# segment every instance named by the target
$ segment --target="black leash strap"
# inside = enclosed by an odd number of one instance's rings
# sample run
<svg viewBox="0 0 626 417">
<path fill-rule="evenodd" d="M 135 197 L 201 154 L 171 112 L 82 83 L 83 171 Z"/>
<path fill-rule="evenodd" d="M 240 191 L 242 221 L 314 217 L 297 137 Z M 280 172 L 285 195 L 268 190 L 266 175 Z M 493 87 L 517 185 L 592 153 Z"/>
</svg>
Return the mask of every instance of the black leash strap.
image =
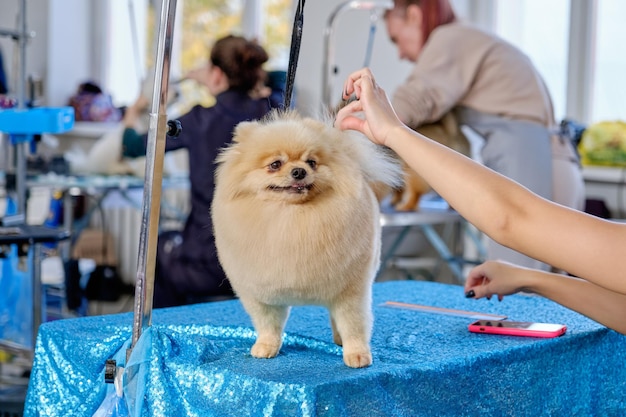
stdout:
<svg viewBox="0 0 626 417">
<path fill-rule="evenodd" d="M 296 70 L 300 49 L 303 27 L 303 12 L 305 0 L 299 0 L 294 19 L 294 23 L 292 33 L 289 61 L 283 107 L 285 109 L 289 109 L 291 105 L 291 101 L 293 90 Z"/>
</svg>

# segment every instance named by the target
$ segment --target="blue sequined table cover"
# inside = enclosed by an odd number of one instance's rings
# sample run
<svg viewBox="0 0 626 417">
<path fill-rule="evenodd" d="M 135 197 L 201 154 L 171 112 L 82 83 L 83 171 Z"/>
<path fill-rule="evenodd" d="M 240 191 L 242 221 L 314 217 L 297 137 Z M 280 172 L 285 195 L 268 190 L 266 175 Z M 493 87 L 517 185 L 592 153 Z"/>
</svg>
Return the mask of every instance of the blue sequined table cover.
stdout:
<svg viewBox="0 0 626 417">
<path fill-rule="evenodd" d="M 275 359 L 255 359 L 248 353 L 255 337 L 249 318 L 237 300 L 158 310 L 153 311 L 152 325 L 141 337 L 149 337 L 147 349 L 142 348 L 142 380 L 134 387 L 134 416 L 386 416 L 626 416 L 626 337 L 538 296 L 517 295 L 505 298 L 503 302 L 464 299 L 462 287 L 428 282 L 400 281 L 374 284 L 373 366 L 363 369 L 350 369 L 343 364 L 341 348 L 333 345 L 327 310 L 320 307 L 293 307 L 281 353 Z M 131 337 L 132 313 L 47 322 L 40 327 L 25 408 L 25 416 L 92 416 L 113 386 L 104 382 L 104 363 L 111 357 L 123 358 Z M 548 339 L 474 334 L 467 331 L 471 318 L 384 307 L 386 300 L 505 315 L 511 320 L 565 323 L 569 329 L 563 337 Z M 134 348 L 128 367 L 138 353 Z"/>
</svg>

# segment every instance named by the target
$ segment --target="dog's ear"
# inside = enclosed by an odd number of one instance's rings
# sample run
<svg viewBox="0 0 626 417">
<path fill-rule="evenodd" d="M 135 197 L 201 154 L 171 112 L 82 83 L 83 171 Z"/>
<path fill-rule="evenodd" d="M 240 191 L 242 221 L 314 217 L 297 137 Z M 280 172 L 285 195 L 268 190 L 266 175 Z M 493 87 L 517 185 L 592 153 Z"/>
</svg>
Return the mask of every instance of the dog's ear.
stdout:
<svg viewBox="0 0 626 417">
<path fill-rule="evenodd" d="M 256 128 L 258 126 L 258 122 L 250 121 L 245 121 L 239 123 L 235 128 L 233 136 L 233 142 L 237 142 L 241 143 L 248 137 L 252 136 L 253 132 Z"/>
</svg>

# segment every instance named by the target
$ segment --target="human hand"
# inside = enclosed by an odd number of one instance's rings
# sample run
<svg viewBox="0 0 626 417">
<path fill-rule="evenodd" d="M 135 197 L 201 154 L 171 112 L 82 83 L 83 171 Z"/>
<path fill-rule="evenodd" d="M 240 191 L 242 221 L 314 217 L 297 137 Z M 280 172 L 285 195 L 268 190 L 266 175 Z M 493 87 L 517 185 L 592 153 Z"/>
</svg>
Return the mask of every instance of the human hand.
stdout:
<svg viewBox="0 0 626 417">
<path fill-rule="evenodd" d="M 376 144 L 387 145 L 387 140 L 393 128 L 398 127 L 405 128 L 404 124 L 399 120 L 384 90 L 376 84 L 372 73 L 368 68 L 364 68 L 349 75 L 344 84 L 343 98 L 348 99 L 353 93 L 356 99 L 341 109 L 337 114 L 334 126 L 343 130 L 350 129 L 360 131 Z M 355 113 L 364 113 L 364 118 L 360 117 Z"/>
<path fill-rule="evenodd" d="M 140 95 L 132 105 L 128 106 L 124 114 L 122 122 L 125 127 L 130 128 L 134 128 L 136 123 L 140 117 L 143 111 L 147 108 L 149 104 L 149 100 L 144 96 Z"/>
<path fill-rule="evenodd" d="M 260 99 L 267 98 L 271 95 L 272 91 L 270 87 L 266 86 L 263 81 L 260 81 L 250 92 L 250 96 L 254 99 Z"/>
<path fill-rule="evenodd" d="M 518 266 L 502 261 L 488 261 L 475 267 L 469 272 L 464 288 L 466 297 L 479 299 L 484 297 L 490 299 L 493 295 L 497 295 L 500 302 L 506 295 L 510 295 L 525 290 L 526 282 L 526 278 L 531 271 L 526 268 Z"/>
<path fill-rule="evenodd" d="M 210 67 L 208 64 L 201 67 L 193 69 L 187 72 L 182 78 L 185 79 L 192 80 L 206 87 L 210 86 Z"/>
<path fill-rule="evenodd" d="M 140 95 L 137 99 L 132 105 L 133 109 L 137 111 L 138 112 L 144 111 L 149 105 L 149 101 L 144 95 Z"/>
</svg>

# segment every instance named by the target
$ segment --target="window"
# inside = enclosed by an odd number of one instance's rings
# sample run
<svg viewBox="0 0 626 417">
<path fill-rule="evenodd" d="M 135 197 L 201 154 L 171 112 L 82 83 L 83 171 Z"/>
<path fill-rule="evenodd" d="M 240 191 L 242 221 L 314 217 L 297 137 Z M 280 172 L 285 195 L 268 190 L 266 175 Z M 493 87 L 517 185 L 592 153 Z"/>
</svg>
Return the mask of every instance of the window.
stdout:
<svg viewBox="0 0 626 417">
<path fill-rule="evenodd" d="M 509 0 L 497 2 L 496 7 L 496 33 L 508 41 L 517 46 L 529 56 L 546 83 L 552 97 L 557 121 L 563 119 L 566 113 L 568 58 L 570 1 L 566 0 L 535 1 L 530 0 Z"/>
<path fill-rule="evenodd" d="M 192 69 L 206 64 L 211 47 L 215 40 L 227 34 L 231 33 L 257 39 L 266 49 L 271 58 L 267 65 L 267 69 L 286 69 L 287 66 L 293 21 L 292 0 L 177 0 L 176 23 L 173 42 L 170 73 L 174 79 Z M 111 2 L 111 22 L 116 22 L 116 29 L 109 28 L 112 38 L 110 49 L 117 49 L 116 54 L 111 54 L 107 82 L 117 105 L 130 104 L 138 96 L 139 88 L 137 73 L 143 74 L 154 70 L 153 66 L 157 48 L 156 39 L 158 31 L 154 24 L 160 19 L 161 9 L 161 1 L 133 0 L 128 2 Z M 183 88 L 182 95 L 194 95 L 186 98 L 198 102 L 205 102 L 211 99 L 204 93 Z M 146 58 L 142 60 L 131 54 L 136 49 L 140 49 Z M 142 71 L 135 71 L 135 65 L 143 65 Z M 120 27 L 126 28 L 123 32 L 113 36 Z M 120 49 L 126 51 L 124 55 L 119 53 Z M 138 35 L 131 33 L 136 28 Z"/>
<path fill-rule="evenodd" d="M 586 124 L 604 120 L 626 120 L 626 55 L 622 53 L 626 30 L 622 17 L 626 15 L 626 1 L 612 0 L 574 2 L 570 0 L 508 0 L 495 2 L 495 31 L 501 36 L 522 49 L 534 62 L 547 84 L 554 102 L 556 120 L 569 117 Z"/>
<path fill-rule="evenodd" d="M 626 38 L 626 26 L 623 21 L 626 14 L 626 3 L 622 0 L 603 0 L 598 2 L 596 36 L 595 64 L 594 73 L 594 87 L 592 96 L 591 117 L 592 122 L 611 120 L 621 120 L 626 121 L 626 54 L 624 54 L 624 42 Z"/>
</svg>

